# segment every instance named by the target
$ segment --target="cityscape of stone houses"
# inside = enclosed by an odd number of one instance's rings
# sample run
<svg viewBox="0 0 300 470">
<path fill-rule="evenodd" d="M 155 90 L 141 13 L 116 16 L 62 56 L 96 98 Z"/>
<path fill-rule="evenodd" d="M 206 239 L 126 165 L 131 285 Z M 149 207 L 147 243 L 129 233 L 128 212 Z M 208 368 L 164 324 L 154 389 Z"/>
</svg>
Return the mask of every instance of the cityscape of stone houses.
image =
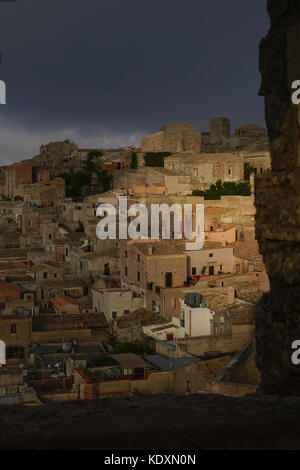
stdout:
<svg viewBox="0 0 300 470">
<path fill-rule="evenodd" d="M 46 402 L 129 397 L 138 394 L 220 394 L 236 397 L 255 392 L 260 382 L 260 374 L 255 364 L 255 306 L 269 289 L 269 281 L 255 235 L 255 214 L 254 195 L 256 179 L 272 168 L 266 130 L 256 125 L 243 125 L 231 134 L 229 118 L 211 118 L 209 132 L 200 132 L 194 126 L 183 123 L 168 125 L 141 139 L 140 147 L 126 147 L 118 149 L 80 148 L 69 140 L 41 145 L 38 155 L 11 165 L 0 167 L 0 339 L 5 345 L 5 358 L 0 366 L 0 404 L 40 405 Z M 198 250 L 187 250 L 185 240 L 177 240 L 171 235 L 170 240 L 143 240 L 99 239 L 96 233 L 98 204 L 107 203 L 117 207 L 120 196 L 127 196 L 129 203 L 168 205 L 204 204 L 204 246 Z"/>
</svg>

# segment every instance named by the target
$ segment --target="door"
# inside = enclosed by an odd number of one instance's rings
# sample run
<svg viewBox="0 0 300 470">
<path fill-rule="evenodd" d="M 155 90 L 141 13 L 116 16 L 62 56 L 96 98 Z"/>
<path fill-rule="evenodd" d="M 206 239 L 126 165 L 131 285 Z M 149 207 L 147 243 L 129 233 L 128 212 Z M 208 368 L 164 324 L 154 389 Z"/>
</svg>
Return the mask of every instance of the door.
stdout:
<svg viewBox="0 0 300 470">
<path fill-rule="evenodd" d="M 209 275 L 212 276 L 214 275 L 214 266 L 210 266 L 209 269 Z"/>
<path fill-rule="evenodd" d="M 172 272 L 168 272 L 167 274 L 166 272 L 166 288 L 174 286 L 173 285 L 173 279 L 172 279 L 173 277 Z"/>
</svg>

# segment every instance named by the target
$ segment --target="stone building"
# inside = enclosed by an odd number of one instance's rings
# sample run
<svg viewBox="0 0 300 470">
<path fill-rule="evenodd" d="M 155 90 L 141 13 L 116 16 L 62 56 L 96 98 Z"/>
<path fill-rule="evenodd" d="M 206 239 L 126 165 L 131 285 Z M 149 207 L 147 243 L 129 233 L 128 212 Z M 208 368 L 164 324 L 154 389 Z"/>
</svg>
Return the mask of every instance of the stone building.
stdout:
<svg viewBox="0 0 300 470">
<path fill-rule="evenodd" d="M 192 125 L 184 123 L 178 123 L 162 127 L 158 132 L 142 137 L 141 144 L 141 148 L 142 152 L 168 152 L 175 153 L 190 150 L 201 151 L 201 133 Z"/>
<path fill-rule="evenodd" d="M 187 259 L 184 253 L 184 246 L 166 241 L 155 242 L 133 243 L 130 241 L 123 245 L 120 250 L 121 264 L 121 275 L 143 289 L 148 289 L 160 293 L 161 288 L 170 288 L 183 286 L 187 278 Z"/>
<path fill-rule="evenodd" d="M 22 314 L 5 315 L 1 314 L 0 319 L 0 337 L 6 346 L 6 361 L 8 366 L 16 365 L 20 363 L 28 363 L 29 345 L 31 338 L 31 322 L 32 324 L 31 316 L 26 316 Z"/>
<path fill-rule="evenodd" d="M 24 160 L 24 161 L 11 165 L 5 168 L 5 177 L 4 194 L 6 197 L 13 198 L 17 195 L 16 192 L 21 184 L 32 184 L 33 180 L 33 176 L 32 161 L 30 160 Z"/>
<path fill-rule="evenodd" d="M 220 243 L 205 242 L 203 249 L 187 252 L 188 260 L 188 276 L 213 276 L 219 273 L 234 273 L 234 263 L 233 246 L 224 246 Z"/>
<path fill-rule="evenodd" d="M 244 151 L 240 153 L 243 155 L 244 159 L 244 163 L 248 163 L 252 168 L 254 168 L 255 173 L 262 173 L 271 169 L 271 158 L 270 153 L 269 151 L 263 152 L 258 152 Z"/>
<path fill-rule="evenodd" d="M 64 156 L 69 155 L 74 151 L 78 150 L 78 146 L 70 141 L 71 140 L 67 139 L 63 141 L 51 142 L 40 147 L 40 155 L 47 158 L 57 156 Z"/>
<path fill-rule="evenodd" d="M 41 203 L 41 205 L 45 206 L 52 205 L 57 206 L 61 205 L 64 200 L 65 196 L 65 181 L 61 178 L 57 178 L 59 179 L 52 180 L 47 184 L 20 184 L 18 188 L 14 192 L 14 196 L 18 196 L 23 198 L 26 203 L 32 201 Z"/>
<path fill-rule="evenodd" d="M 211 184 L 216 183 L 217 180 L 234 182 L 242 181 L 244 178 L 244 164 L 242 156 L 240 155 L 228 153 L 218 154 L 198 154 L 190 152 L 183 152 L 183 153 L 165 158 L 165 168 L 166 168 L 178 174 L 189 176 L 193 182 L 198 183 L 198 189 L 205 189 L 209 188 Z"/>
<path fill-rule="evenodd" d="M 210 143 L 214 144 L 217 143 L 222 142 L 223 137 L 229 137 L 230 135 L 230 121 L 228 118 L 224 117 L 218 117 L 216 118 L 211 118 L 210 121 Z"/>
<path fill-rule="evenodd" d="M 129 289 L 124 289 L 116 288 L 106 289 L 92 288 L 93 304 L 93 311 L 100 313 L 100 312 L 104 313 L 106 320 L 108 324 L 120 318 L 145 307 L 145 297 L 136 295 Z"/>
</svg>

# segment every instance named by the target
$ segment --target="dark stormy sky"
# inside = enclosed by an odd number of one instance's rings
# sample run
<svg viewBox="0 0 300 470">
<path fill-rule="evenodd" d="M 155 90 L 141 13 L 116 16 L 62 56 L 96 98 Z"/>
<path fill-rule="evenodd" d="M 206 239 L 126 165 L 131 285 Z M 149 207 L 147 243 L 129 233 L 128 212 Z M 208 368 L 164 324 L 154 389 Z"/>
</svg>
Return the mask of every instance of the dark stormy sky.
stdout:
<svg viewBox="0 0 300 470">
<path fill-rule="evenodd" d="M 0 164 L 17 161 L 36 154 L 40 144 L 69 137 L 81 146 L 110 147 L 139 143 L 141 135 L 153 132 L 163 125 L 181 121 L 193 124 L 201 130 L 208 130 L 210 116 L 229 116 L 233 128 L 246 123 L 264 124 L 263 99 L 257 96 L 260 80 L 258 69 L 258 43 L 267 32 L 269 24 L 264 0 L 157 0 L 28 0 L 6 1 L 0 0 L 0 45 L 2 56 L 0 79 L 7 83 L 7 105 L 0 105 Z"/>
</svg>

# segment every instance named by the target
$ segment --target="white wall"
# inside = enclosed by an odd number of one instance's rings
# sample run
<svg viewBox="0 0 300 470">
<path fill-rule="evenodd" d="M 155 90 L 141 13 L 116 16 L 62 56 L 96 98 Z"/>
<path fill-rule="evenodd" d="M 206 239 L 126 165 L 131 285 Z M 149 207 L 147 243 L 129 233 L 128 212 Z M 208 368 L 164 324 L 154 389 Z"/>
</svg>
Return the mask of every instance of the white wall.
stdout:
<svg viewBox="0 0 300 470">
<path fill-rule="evenodd" d="M 213 314 L 209 308 L 192 308 L 186 305 L 185 304 L 184 311 L 185 331 L 188 336 L 192 337 L 205 336 L 209 336 L 211 333 L 211 319 L 213 318 Z"/>
</svg>

